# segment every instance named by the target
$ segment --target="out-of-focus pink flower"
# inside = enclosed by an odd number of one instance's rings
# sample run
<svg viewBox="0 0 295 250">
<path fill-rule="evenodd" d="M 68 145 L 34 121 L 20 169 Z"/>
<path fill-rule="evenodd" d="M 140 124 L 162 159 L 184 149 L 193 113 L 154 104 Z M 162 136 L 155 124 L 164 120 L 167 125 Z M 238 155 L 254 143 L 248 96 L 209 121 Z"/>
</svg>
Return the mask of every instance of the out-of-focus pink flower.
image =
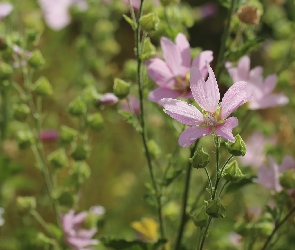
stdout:
<svg viewBox="0 0 295 250">
<path fill-rule="evenodd" d="M 228 236 L 229 240 L 232 244 L 233 246 L 237 247 L 241 246 L 243 238 L 241 235 L 234 232 L 231 232 Z"/>
<path fill-rule="evenodd" d="M 0 209 L 0 227 L 4 225 L 5 221 L 3 217 L 1 216 L 4 214 L 4 210 L 1 206 Z"/>
<path fill-rule="evenodd" d="M 276 139 L 274 137 L 268 138 L 266 138 L 263 134 L 259 132 L 256 132 L 246 139 L 247 151 L 244 157 L 239 157 L 240 162 L 244 165 L 249 166 L 256 168 L 260 167 L 264 162 L 266 157 L 265 150 L 265 146 L 269 144 L 269 145 L 273 145 L 276 143 Z"/>
<path fill-rule="evenodd" d="M 278 165 L 274 159 L 270 156 L 269 155 L 269 159 L 268 166 L 264 165 L 259 168 L 258 175 L 256 182 L 261 184 L 266 187 L 272 192 L 278 192 L 282 191 L 283 188 L 280 184 L 279 175 L 284 172 L 290 169 L 294 169 L 295 171 L 295 160 L 290 156 L 286 156 L 282 161 L 281 165 Z"/>
<path fill-rule="evenodd" d="M 11 13 L 13 9 L 13 5 L 10 3 L 6 2 L 2 2 L 1 4 L 0 2 L 0 21 Z"/>
<path fill-rule="evenodd" d="M 87 10 L 88 6 L 87 2 L 84 0 L 38 0 L 39 4 L 41 7 L 44 14 L 44 17 L 46 22 L 48 26 L 54 30 L 59 30 L 63 28 L 69 24 L 71 20 L 71 18 L 69 12 L 69 8 L 74 5 L 75 5 L 82 11 L 83 11 Z"/>
<path fill-rule="evenodd" d="M 197 9 L 199 13 L 200 17 L 200 19 L 204 19 L 212 16 L 216 14 L 217 12 L 217 6 L 216 4 L 211 2 L 212 3 L 207 3 L 202 5 Z"/>
<path fill-rule="evenodd" d="M 173 118 L 182 123 L 191 127 L 183 131 L 178 140 L 180 146 L 184 147 L 188 147 L 199 138 L 210 134 L 214 134 L 226 140 L 234 142 L 235 140 L 231 130 L 238 125 L 238 119 L 235 117 L 228 118 L 230 114 L 236 110 L 240 106 L 248 101 L 246 90 L 246 82 L 238 82 L 231 86 L 225 94 L 220 104 L 219 105 L 220 96 L 219 89 L 212 68 L 208 65 L 209 76 L 207 82 L 205 82 L 201 72 L 198 68 L 193 67 L 190 72 L 190 87 L 194 98 L 203 111 L 201 112 L 194 106 L 182 101 L 170 98 L 166 98 L 162 99 L 162 102 L 165 112 Z"/>
<path fill-rule="evenodd" d="M 126 111 L 131 112 L 137 115 L 140 114 L 140 102 L 138 98 L 137 97 L 130 95 L 132 96 L 128 96 L 128 98 L 127 98 L 129 102 L 129 104 L 128 103 L 126 100 L 122 100 L 121 105 L 121 109 L 125 110 Z M 130 103 L 131 109 L 131 111 L 129 105 Z"/>
<path fill-rule="evenodd" d="M 45 131 L 41 131 L 40 136 L 40 140 L 43 142 L 50 142 L 55 141 L 59 139 L 59 132 L 55 130 L 43 130 Z"/>
<path fill-rule="evenodd" d="M 239 81 L 245 81 L 248 83 L 247 87 L 248 94 L 252 96 L 252 100 L 249 103 L 249 109 L 255 110 L 260 109 L 264 109 L 277 106 L 282 106 L 287 104 L 290 100 L 282 93 L 273 93 L 273 89 L 274 90 L 277 83 L 277 77 L 275 74 L 267 76 L 264 80 L 262 75 L 263 71 L 262 67 L 258 66 L 250 70 L 250 59 L 248 56 L 244 56 L 238 61 L 237 67 L 233 67 L 231 63 L 226 63 L 226 66 L 230 75 L 234 82 Z"/>
<path fill-rule="evenodd" d="M 14 68 L 19 68 L 21 62 L 23 67 L 25 67 L 27 63 L 27 61 L 31 55 L 31 52 L 23 49 L 17 45 L 13 45 L 14 59 L 14 60 L 13 64 Z"/>
<path fill-rule="evenodd" d="M 63 215 L 61 219 L 62 221 L 62 228 L 65 236 L 66 242 L 69 246 L 73 247 L 73 249 L 78 250 L 89 250 L 92 248 L 88 248 L 92 245 L 98 245 L 99 241 L 92 238 L 97 231 L 97 229 L 96 228 L 86 229 L 82 229 L 80 228 L 82 224 L 85 220 L 88 214 L 86 211 L 76 214 L 75 215 L 74 210 L 70 210 L 67 214 Z"/>
<path fill-rule="evenodd" d="M 149 76 L 159 87 L 149 93 L 148 99 L 153 102 L 157 102 L 160 104 L 161 98 L 175 98 L 179 97 L 188 98 L 193 98 L 192 94 L 189 87 L 189 71 L 191 66 L 196 67 L 200 70 L 203 77 L 207 77 L 208 71 L 206 65 L 213 60 L 213 51 L 204 51 L 191 62 L 191 57 L 190 46 L 184 34 L 179 33 L 176 38 L 176 44 L 167 38 L 163 37 L 161 39 L 161 45 L 163 52 L 164 61 L 158 58 L 154 58 L 147 61 L 147 72 Z"/>
<path fill-rule="evenodd" d="M 99 216 L 99 215 L 103 215 L 105 212 L 105 208 L 102 206 L 94 206 L 90 207 L 89 211 L 93 214 Z"/>
<path fill-rule="evenodd" d="M 134 9 L 137 10 L 138 10 L 140 6 L 141 0 L 131 0 L 131 3 Z M 159 5 L 159 0 L 155 0 L 153 1 L 155 5 Z M 123 0 L 123 2 L 125 2 L 129 7 L 129 0 Z"/>
<path fill-rule="evenodd" d="M 105 94 L 100 96 L 96 104 L 99 105 L 112 105 L 118 102 L 118 97 L 116 96 L 112 93 L 105 93 Z"/>
</svg>

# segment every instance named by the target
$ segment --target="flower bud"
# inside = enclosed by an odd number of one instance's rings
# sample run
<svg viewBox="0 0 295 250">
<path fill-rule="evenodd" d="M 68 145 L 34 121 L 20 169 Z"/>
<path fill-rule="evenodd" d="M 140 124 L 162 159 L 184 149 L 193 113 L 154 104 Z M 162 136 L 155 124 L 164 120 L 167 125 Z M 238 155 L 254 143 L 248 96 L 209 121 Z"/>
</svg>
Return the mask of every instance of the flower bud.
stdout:
<svg viewBox="0 0 295 250">
<path fill-rule="evenodd" d="M 60 168 L 66 166 L 68 162 L 66 153 L 64 148 L 60 148 L 55 151 L 49 154 L 48 157 L 48 161 L 56 168 Z"/>
<path fill-rule="evenodd" d="M 0 80 L 4 80 L 9 79 L 13 72 L 13 70 L 12 66 L 6 63 L 2 62 L 0 62 Z"/>
<path fill-rule="evenodd" d="M 245 175 L 243 175 L 240 169 L 236 160 L 226 165 L 222 173 L 222 177 L 226 180 L 232 182 L 237 182 L 243 178 L 244 178 Z"/>
<path fill-rule="evenodd" d="M 137 73 L 137 64 L 136 60 L 132 59 L 128 59 L 130 60 L 125 61 L 123 70 L 124 74 L 127 78 L 135 78 Z"/>
<path fill-rule="evenodd" d="M 238 17 L 240 20 L 242 22 L 249 25 L 254 25 L 259 23 L 260 17 L 258 13 L 258 9 L 257 8 L 253 6 L 249 6 L 243 5 L 243 7 L 242 5 L 238 11 Z"/>
<path fill-rule="evenodd" d="M 45 60 L 43 56 L 39 50 L 35 50 L 35 52 L 34 50 L 28 60 L 28 64 L 32 67 L 38 69 L 42 68 L 45 64 Z"/>
<path fill-rule="evenodd" d="M 206 227 L 209 217 L 207 213 L 206 212 L 206 206 L 203 205 L 202 207 L 194 211 L 190 214 L 190 216 L 192 220 L 195 225 L 195 226 L 200 227 Z"/>
<path fill-rule="evenodd" d="M 29 131 L 19 131 L 17 134 L 17 142 L 20 149 L 25 149 L 32 145 L 34 143 L 34 139 L 33 134 Z"/>
<path fill-rule="evenodd" d="M 89 104 L 94 104 L 97 100 L 99 97 L 99 95 L 95 87 L 93 86 L 89 86 L 87 87 L 83 90 L 82 97 L 85 102 Z"/>
<path fill-rule="evenodd" d="M 290 169 L 286 171 L 280 175 L 280 183 L 283 187 L 287 189 L 291 189 L 295 188 L 295 173 L 294 169 Z"/>
<path fill-rule="evenodd" d="M 155 31 L 159 28 L 158 27 L 160 20 L 156 13 L 153 12 L 142 16 L 139 21 L 140 25 L 144 31 L 149 32 Z"/>
<path fill-rule="evenodd" d="M 81 97 L 78 97 L 71 101 L 68 107 L 68 112 L 73 116 L 80 116 L 86 113 L 87 111 L 87 106 L 86 104 Z"/>
<path fill-rule="evenodd" d="M 58 131 L 54 130 L 42 130 L 40 133 L 39 137 L 42 142 L 53 142 L 58 140 L 60 136 Z"/>
<path fill-rule="evenodd" d="M 19 196 L 16 198 L 16 202 L 17 208 L 18 208 L 22 211 L 27 211 L 34 210 L 36 207 L 36 202 L 35 197 L 29 196 L 23 197 Z"/>
<path fill-rule="evenodd" d="M 72 150 L 70 154 L 73 159 L 77 161 L 87 160 L 86 159 L 88 158 L 90 150 L 89 146 L 82 143 L 77 144 L 76 142 L 73 146 Z"/>
<path fill-rule="evenodd" d="M 221 198 L 218 198 L 214 200 L 205 201 L 206 205 L 206 212 L 210 217 L 217 218 L 223 218 L 227 215 L 225 213 L 226 211 L 226 206 L 223 205 L 220 199 Z"/>
<path fill-rule="evenodd" d="M 275 225 L 271 222 L 262 222 L 254 224 L 253 230 L 260 236 L 266 237 L 270 235 L 272 233 L 274 226 Z"/>
<path fill-rule="evenodd" d="M 80 162 L 75 162 L 72 169 L 71 170 L 71 175 L 75 180 L 76 181 L 80 184 L 81 184 L 90 176 L 91 172 L 89 165 L 86 162 L 82 161 L 78 161 Z"/>
<path fill-rule="evenodd" d="M 181 1 L 179 0 L 160 0 L 161 4 L 161 5 L 167 7 L 165 6 L 175 5 L 179 3 Z"/>
<path fill-rule="evenodd" d="M 92 130 L 97 131 L 101 130 L 102 129 L 104 125 L 104 121 L 102 115 L 99 113 L 95 113 L 93 114 L 92 114 L 88 116 L 87 117 L 87 124 Z"/>
<path fill-rule="evenodd" d="M 5 38 L 5 36 L 4 38 L 1 34 L 0 37 L 0 51 L 1 51 L 6 49 L 8 45 L 7 46 L 7 42 Z"/>
<path fill-rule="evenodd" d="M 155 158 L 159 157 L 161 153 L 161 150 L 157 143 L 153 140 L 149 140 L 147 144 L 149 150 L 152 156 Z"/>
<path fill-rule="evenodd" d="M 14 104 L 13 107 L 13 116 L 16 120 L 21 121 L 25 121 L 27 117 L 30 112 L 30 109 L 28 105 L 24 104 Z"/>
<path fill-rule="evenodd" d="M 149 37 L 144 40 L 144 50 L 141 56 L 142 59 L 144 60 L 149 59 L 153 57 L 157 54 L 155 46 L 151 43 L 151 42 Z"/>
<path fill-rule="evenodd" d="M 210 161 L 210 157 L 208 153 L 203 150 L 203 147 L 199 148 L 198 148 L 196 152 L 195 152 L 193 157 L 189 159 L 189 160 L 194 168 L 205 168 L 208 164 Z"/>
<path fill-rule="evenodd" d="M 125 81 L 118 78 L 115 78 L 114 80 L 113 91 L 116 96 L 120 99 L 123 99 L 128 96 L 128 95 L 130 91 L 130 83 L 128 83 Z"/>
<path fill-rule="evenodd" d="M 234 156 L 244 156 L 246 153 L 246 145 L 245 143 L 239 134 L 238 133 L 235 137 L 235 142 L 233 143 L 228 141 L 227 143 L 226 141 L 226 146 L 229 153 L 230 153 Z"/>
<path fill-rule="evenodd" d="M 72 192 L 68 190 L 63 190 L 56 193 L 58 194 L 55 194 L 56 198 L 61 206 L 72 207 L 75 202 L 75 198 L 73 192 Z"/>
<path fill-rule="evenodd" d="M 69 127 L 63 125 L 62 127 L 61 125 L 60 137 L 61 141 L 65 143 L 69 143 L 73 141 L 76 137 L 78 135 L 78 131 Z"/>
<path fill-rule="evenodd" d="M 53 90 L 52 87 L 47 78 L 42 76 L 34 83 L 32 87 L 32 91 L 36 94 L 43 97 L 49 96 L 53 94 Z"/>
<path fill-rule="evenodd" d="M 40 32 L 35 29 L 30 29 L 26 30 L 26 37 L 28 44 L 31 44 L 36 46 L 39 42 L 40 38 L 40 34 L 41 36 Z"/>
<path fill-rule="evenodd" d="M 116 97 L 113 93 L 106 93 L 103 95 L 99 96 L 98 100 L 96 102 L 96 106 L 99 107 L 101 105 L 113 105 L 117 103 L 118 101 L 117 95 Z"/>
</svg>

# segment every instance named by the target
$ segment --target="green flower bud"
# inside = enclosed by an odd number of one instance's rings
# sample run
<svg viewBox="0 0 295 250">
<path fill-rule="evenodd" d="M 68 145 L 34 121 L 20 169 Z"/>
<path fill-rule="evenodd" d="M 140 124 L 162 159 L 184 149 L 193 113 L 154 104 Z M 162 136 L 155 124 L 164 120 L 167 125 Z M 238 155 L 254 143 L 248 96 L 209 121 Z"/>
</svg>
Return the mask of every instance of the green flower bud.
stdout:
<svg viewBox="0 0 295 250">
<path fill-rule="evenodd" d="M 4 80 L 9 79 L 13 72 L 13 70 L 12 66 L 6 63 L 2 62 L 0 62 L 0 80 Z"/>
<path fill-rule="evenodd" d="M 18 196 L 16 199 L 16 204 L 18 209 L 22 211 L 27 212 L 31 210 L 34 210 L 36 207 L 36 202 L 35 197 L 29 196 L 24 197 Z"/>
<path fill-rule="evenodd" d="M 125 81 L 118 78 L 116 78 L 114 79 L 113 92 L 119 99 L 123 99 L 128 96 L 128 95 L 130 91 L 130 83 L 128 83 Z"/>
<path fill-rule="evenodd" d="M 97 131 L 101 130 L 102 129 L 104 125 L 104 121 L 102 115 L 99 113 L 95 113 L 90 115 L 87 117 L 87 124 L 92 130 Z"/>
<path fill-rule="evenodd" d="M 73 146 L 71 153 L 72 154 L 70 154 L 73 159 L 77 161 L 82 161 L 87 159 L 89 155 L 90 150 L 89 146 L 82 143 L 78 144 L 76 142 Z"/>
<path fill-rule="evenodd" d="M 6 49 L 8 45 L 7 46 L 7 42 L 5 38 L 5 36 L 4 38 L 1 34 L 0 37 L 0 51 L 1 51 Z"/>
<path fill-rule="evenodd" d="M 43 97 L 49 96 L 53 94 L 53 90 L 52 87 L 47 78 L 42 76 L 33 84 L 32 89 L 32 90 L 34 93 Z"/>
<path fill-rule="evenodd" d="M 30 29 L 26 30 L 26 37 L 28 44 L 31 44 L 36 46 L 39 42 L 41 34 L 40 32 L 35 29 Z"/>
<path fill-rule="evenodd" d="M 34 243 L 38 249 L 49 249 L 56 244 L 56 240 L 52 238 L 47 237 L 46 235 L 40 232 L 39 231 L 34 239 L 32 239 Z"/>
<path fill-rule="evenodd" d="M 227 215 L 225 213 L 226 211 L 226 206 L 223 205 L 220 199 L 221 198 L 218 198 L 214 200 L 205 201 L 206 205 L 206 212 L 210 217 L 217 218 L 223 218 Z"/>
<path fill-rule="evenodd" d="M 190 216 L 192 220 L 195 225 L 195 226 L 200 227 L 206 227 L 209 217 L 206 212 L 206 206 L 202 206 L 202 207 L 194 211 L 190 214 Z"/>
<path fill-rule="evenodd" d="M 62 127 L 61 125 L 60 137 L 61 141 L 65 143 L 69 143 L 73 141 L 76 137 L 78 135 L 78 131 L 69 127 L 63 125 Z"/>
<path fill-rule="evenodd" d="M 64 148 L 60 148 L 55 151 L 49 154 L 48 157 L 48 161 L 56 168 L 60 168 L 66 166 L 68 162 L 66 153 Z"/>
<path fill-rule="evenodd" d="M 157 31 L 160 20 L 156 13 L 153 12 L 142 16 L 139 21 L 140 25 L 144 31 L 149 32 Z"/>
<path fill-rule="evenodd" d="M 25 121 L 27 117 L 30 112 L 30 109 L 28 105 L 24 104 L 14 104 L 13 107 L 13 115 L 16 120 L 21 121 Z"/>
<path fill-rule="evenodd" d="M 34 139 L 33 134 L 29 131 L 19 131 L 17 134 L 17 142 L 20 149 L 25 149 L 32 145 L 34 143 Z"/>
<path fill-rule="evenodd" d="M 73 192 L 72 192 L 68 190 L 61 190 L 63 191 L 59 191 L 56 195 L 56 198 L 61 206 L 72 207 L 75 202 L 75 198 Z"/>
<path fill-rule="evenodd" d="M 243 175 L 240 169 L 236 160 L 226 165 L 226 166 L 223 171 L 222 176 L 222 177 L 228 181 L 233 182 L 237 182 L 243 178 L 244 178 L 245 175 Z"/>
<path fill-rule="evenodd" d="M 123 68 L 124 74 L 127 78 L 135 78 L 137 73 L 137 64 L 136 60 L 131 59 L 126 61 L 125 60 L 124 66 L 124 70 Z"/>
<path fill-rule="evenodd" d="M 265 237 L 269 236 L 272 232 L 274 227 L 274 224 L 271 222 L 262 222 L 254 224 L 254 228 L 253 228 L 256 233 L 261 236 Z"/>
<path fill-rule="evenodd" d="M 160 0 L 161 4 L 161 5 L 167 7 L 165 6 L 175 5 L 179 3 L 181 1 L 179 0 Z"/>
<path fill-rule="evenodd" d="M 149 59 L 153 57 L 157 54 L 155 46 L 151 43 L 150 39 L 149 37 L 145 39 L 144 44 L 144 50 L 141 56 L 142 59 L 144 60 Z"/>
<path fill-rule="evenodd" d="M 80 97 L 78 97 L 71 101 L 68 107 L 68 112 L 73 116 L 80 116 L 86 113 L 87 111 L 87 106 L 83 99 Z"/>
<path fill-rule="evenodd" d="M 32 67 L 38 69 L 42 68 L 45 64 L 45 60 L 43 56 L 39 50 L 34 50 L 36 51 L 33 51 L 29 59 L 28 60 L 28 64 Z"/>
<path fill-rule="evenodd" d="M 85 102 L 89 104 L 93 104 L 96 103 L 100 96 L 97 91 L 95 87 L 93 86 L 89 86 L 87 87 L 83 90 L 82 97 Z"/>
<path fill-rule="evenodd" d="M 226 145 L 228 152 L 235 156 L 244 156 L 246 153 L 246 145 L 245 143 L 239 134 L 238 133 L 235 137 L 235 141 L 234 143 L 230 142 L 226 142 Z"/>
<path fill-rule="evenodd" d="M 76 181 L 80 184 L 81 184 L 90 176 L 91 172 L 89 165 L 86 162 L 82 161 L 83 162 L 79 161 L 80 162 L 75 162 L 72 169 L 71 170 L 71 175 L 75 180 Z"/>
<path fill-rule="evenodd" d="M 210 157 L 208 153 L 204 151 L 202 147 L 200 148 L 198 148 L 196 152 L 195 152 L 193 157 L 189 159 L 189 160 L 194 168 L 205 168 L 207 166 L 210 161 Z"/>
<path fill-rule="evenodd" d="M 147 144 L 149 150 L 152 156 L 155 158 L 159 157 L 161 153 L 161 150 L 157 143 L 153 140 L 149 140 Z"/>
<path fill-rule="evenodd" d="M 280 183 L 283 187 L 287 189 L 291 189 L 295 188 L 295 173 L 294 169 L 290 169 L 286 171 L 280 175 Z"/>
</svg>

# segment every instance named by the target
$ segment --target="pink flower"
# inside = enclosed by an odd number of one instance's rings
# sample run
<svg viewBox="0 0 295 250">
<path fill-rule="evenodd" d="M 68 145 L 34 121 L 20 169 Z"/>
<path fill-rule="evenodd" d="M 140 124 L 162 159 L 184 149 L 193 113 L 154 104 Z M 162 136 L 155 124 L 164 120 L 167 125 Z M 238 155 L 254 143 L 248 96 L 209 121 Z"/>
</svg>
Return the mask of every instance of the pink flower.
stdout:
<svg viewBox="0 0 295 250">
<path fill-rule="evenodd" d="M 121 103 L 121 109 L 122 109 L 128 112 L 131 112 L 137 115 L 140 114 L 140 102 L 138 98 L 137 97 L 130 95 L 132 96 L 128 96 L 128 100 L 131 107 L 131 111 L 127 101 L 125 100 L 124 99 Z"/>
<path fill-rule="evenodd" d="M 200 13 L 199 12 L 200 18 L 200 19 L 204 19 L 215 15 L 217 12 L 217 5 L 215 3 L 209 2 L 211 3 L 207 3 L 202 5 L 197 9 Z"/>
<path fill-rule="evenodd" d="M 41 131 L 40 136 L 40 140 L 43 142 L 55 141 L 59 139 L 59 132 L 55 130 L 43 130 L 45 131 Z"/>
<path fill-rule="evenodd" d="M 190 46 L 185 36 L 181 33 L 176 36 L 176 44 L 167 38 L 163 37 L 161 39 L 161 45 L 163 52 L 164 61 L 158 58 L 155 58 L 147 61 L 147 72 L 149 76 L 159 87 L 149 93 L 148 99 L 153 102 L 157 102 L 160 104 L 161 98 L 178 98 L 176 97 L 192 98 L 192 94 L 189 87 L 189 71 L 191 66 L 199 68 L 203 77 L 206 77 L 208 72 L 206 65 L 213 60 L 213 51 L 204 51 L 191 62 L 191 57 Z"/>
<path fill-rule="evenodd" d="M 275 74 L 267 76 L 264 80 L 262 75 L 263 71 L 263 68 L 259 66 L 254 68 L 250 71 L 250 58 L 247 56 L 243 56 L 239 61 L 237 67 L 232 67 L 232 63 L 227 63 L 226 66 L 230 75 L 234 82 L 239 81 L 246 81 L 248 84 L 248 88 L 247 90 L 252 97 L 252 99 L 249 105 L 249 109 L 255 110 L 260 109 L 264 109 L 277 106 L 282 106 L 288 104 L 289 100 L 283 93 L 275 94 L 277 93 L 272 93 L 277 83 L 277 77 Z"/>
<path fill-rule="evenodd" d="M 41 7 L 44 13 L 44 17 L 46 22 L 48 26 L 54 30 L 59 30 L 63 28 L 69 24 L 71 20 L 71 18 L 69 12 L 69 8 L 74 5 L 75 5 L 82 11 L 83 11 L 87 10 L 88 6 L 86 1 L 84 0 L 38 0 L 39 4 Z"/>
<path fill-rule="evenodd" d="M 88 247 L 92 245 L 96 245 L 99 243 L 98 240 L 92 239 L 92 238 L 97 231 L 97 229 L 95 228 L 87 229 L 89 230 L 84 229 L 80 229 L 81 224 L 84 222 L 88 214 L 86 211 L 82 212 L 75 215 L 74 210 L 70 210 L 67 214 L 63 215 L 61 219 L 62 221 L 62 226 L 63 230 L 66 240 L 67 244 L 72 247 L 76 250 L 82 250 L 91 249 Z"/>
<path fill-rule="evenodd" d="M 140 6 L 141 0 L 131 0 L 131 3 L 134 9 L 137 10 L 138 10 Z M 159 4 L 159 0 L 155 0 L 153 1 L 155 5 L 158 5 Z M 123 2 L 125 2 L 129 7 L 129 0 L 123 0 Z"/>
<path fill-rule="evenodd" d="M 272 192 L 278 192 L 282 191 L 283 188 L 280 184 L 279 175 L 284 172 L 290 169 L 294 169 L 295 171 L 295 160 L 290 156 L 286 156 L 282 161 L 281 165 L 278 165 L 275 161 L 270 155 L 268 164 L 269 166 L 264 165 L 259 168 L 258 175 L 256 182 L 261 184 L 266 187 Z"/>
<path fill-rule="evenodd" d="M 205 82 L 201 72 L 198 68 L 194 67 L 191 69 L 190 76 L 190 87 L 194 98 L 203 111 L 201 112 L 194 106 L 182 101 L 170 98 L 165 98 L 161 100 L 164 107 L 164 111 L 173 118 L 182 123 L 191 127 L 183 131 L 178 140 L 180 146 L 188 147 L 199 138 L 206 135 L 213 134 L 229 141 L 234 142 L 234 137 L 231 130 L 238 125 L 238 119 L 235 117 L 228 118 L 230 114 L 236 110 L 240 106 L 248 101 L 246 90 L 246 82 L 238 82 L 229 88 L 222 99 L 222 101 L 219 105 L 220 95 L 214 73 L 210 66 L 208 65 L 209 76 L 207 82 Z"/>
<path fill-rule="evenodd" d="M 13 9 L 13 5 L 10 3 L 6 2 L 2 2 L 1 4 L 0 2 L 0 21 L 11 13 Z"/>
<path fill-rule="evenodd" d="M 99 99 L 96 104 L 99 105 L 112 105 L 117 103 L 118 101 L 118 97 L 116 96 L 112 93 L 105 93 L 105 94 L 99 97 Z"/>
</svg>

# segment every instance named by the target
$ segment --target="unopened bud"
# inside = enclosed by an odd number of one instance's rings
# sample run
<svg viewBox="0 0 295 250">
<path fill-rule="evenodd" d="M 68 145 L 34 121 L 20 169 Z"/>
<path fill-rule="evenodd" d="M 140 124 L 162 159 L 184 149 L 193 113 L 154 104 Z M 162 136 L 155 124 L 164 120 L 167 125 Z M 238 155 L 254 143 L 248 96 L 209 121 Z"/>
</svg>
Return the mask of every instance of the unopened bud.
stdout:
<svg viewBox="0 0 295 250">
<path fill-rule="evenodd" d="M 98 100 L 96 102 L 96 106 L 105 105 L 113 105 L 117 103 L 118 101 L 118 97 L 116 96 L 112 93 L 106 93 L 103 95 L 99 96 Z"/>
<path fill-rule="evenodd" d="M 24 197 L 18 196 L 16 199 L 16 204 L 18 208 L 22 211 L 27 211 L 34 210 L 36 207 L 36 202 L 35 197 L 29 196 Z"/>
<path fill-rule="evenodd" d="M 206 212 L 210 217 L 215 218 L 223 218 L 227 215 L 225 214 L 226 210 L 226 206 L 224 206 L 219 198 L 218 198 L 214 200 L 205 201 L 206 205 Z"/>
<path fill-rule="evenodd" d="M 41 33 L 40 35 L 40 32 L 35 29 L 30 29 L 26 30 L 26 36 L 28 44 L 31 44 L 36 46 L 38 44 L 40 37 Z"/>
<path fill-rule="evenodd" d="M 144 44 L 144 50 L 141 56 L 141 58 L 145 60 L 148 59 L 152 58 L 153 57 L 157 54 L 155 46 L 151 43 L 151 42 L 149 37 L 145 39 Z"/>
<path fill-rule="evenodd" d="M 149 150 L 152 156 L 155 158 L 159 157 L 161 153 L 161 150 L 158 144 L 153 140 L 149 140 L 147 144 Z"/>
<path fill-rule="evenodd" d="M 55 151 L 49 154 L 48 157 L 48 161 L 56 168 L 60 168 L 66 166 L 68 162 L 66 153 L 64 148 L 60 148 Z"/>
<path fill-rule="evenodd" d="M 59 191 L 56 195 L 58 197 L 56 197 L 58 201 L 61 206 L 72 207 L 75 201 L 75 199 L 74 195 L 71 191 L 67 190 L 61 190 L 63 191 Z"/>
<path fill-rule="evenodd" d="M 291 189 L 295 188 L 295 173 L 294 169 L 290 169 L 286 171 L 280 175 L 280 183 L 283 187 L 287 189 Z"/>
<path fill-rule="evenodd" d="M 266 237 L 270 235 L 272 233 L 274 226 L 275 225 L 271 222 L 262 222 L 254 224 L 253 230 L 260 236 Z"/>
<path fill-rule="evenodd" d="M 16 120 L 21 121 L 27 120 L 26 119 L 27 117 L 30 112 L 30 109 L 28 105 L 24 104 L 17 104 L 13 105 L 13 116 Z"/>
<path fill-rule="evenodd" d="M 29 131 L 19 131 L 17 134 L 17 142 L 20 149 L 25 149 L 32 145 L 34 143 L 34 139 L 33 134 Z"/>
<path fill-rule="evenodd" d="M 234 143 L 230 142 L 226 142 L 226 145 L 228 152 L 235 156 L 244 156 L 246 153 L 246 145 L 245 143 L 239 134 L 238 133 L 235 137 L 235 141 Z"/>
<path fill-rule="evenodd" d="M 243 178 L 244 178 L 244 176 L 241 171 L 236 160 L 234 161 L 233 161 L 227 165 L 226 166 L 223 171 L 222 173 L 222 177 L 226 180 L 232 182 L 237 182 Z"/>
<path fill-rule="evenodd" d="M 238 11 L 238 17 L 240 20 L 242 22 L 249 25 L 254 25 L 259 23 L 260 17 L 258 13 L 258 9 L 257 8 L 253 6 L 249 6 L 243 5 L 243 7 L 242 5 Z"/>
<path fill-rule="evenodd" d="M 195 225 L 195 226 L 200 227 L 206 227 L 209 217 L 207 213 L 206 212 L 206 206 L 202 206 L 202 207 L 194 211 L 190 214 L 190 216 L 192 220 Z"/>
<path fill-rule="evenodd" d="M 75 162 L 72 169 L 71 170 L 71 174 L 76 181 L 80 184 L 81 184 L 90 176 L 91 172 L 89 165 L 86 162 L 82 161 L 78 161 L 80 162 Z"/>
<path fill-rule="evenodd" d="M 102 129 L 104 125 L 104 121 L 102 115 L 99 113 L 94 113 L 96 114 L 92 114 L 87 117 L 87 124 L 92 130 L 97 131 L 101 130 Z"/>
<path fill-rule="evenodd" d="M 67 143 L 69 143 L 73 141 L 76 137 L 78 133 L 78 131 L 69 127 L 63 125 L 61 128 L 60 134 L 60 138 L 62 142 Z"/>
<path fill-rule="evenodd" d="M 198 148 L 196 152 L 195 152 L 193 157 L 189 159 L 189 160 L 194 168 L 205 168 L 207 166 L 210 161 L 210 157 L 208 153 L 204 151 L 202 147 L 200 148 Z"/>
<path fill-rule="evenodd" d="M 13 72 L 13 70 L 12 66 L 6 63 L 2 62 L 0 62 L 0 80 L 4 80 L 9 79 Z"/>
<path fill-rule="evenodd" d="M 0 36 L 0 51 L 5 50 L 7 47 L 8 46 L 5 38 L 1 35 Z"/>
<path fill-rule="evenodd" d="M 68 107 L 68 112 L 73 116 L 80 116 L 86 113 L 87 111 L 87 106 L 83 99 L 80 97 L 78 97 L 71 101 Z"/>
<path fill-rule="evenodd" d="M 51 85 L 47 78 L 42 76 L 33 84 L 32 89 L 32 90 L 34 93 L 43 97 L 49 96 L 53 94 L 53 90 Z"/>
<path fill-rule="evenodd" d="M 89 146 L 82 143 L 78 144 L 76 142 L 73 146 L 70 156 L 75 160 L 78 161 L 86 160 L 88 158 L 90 150 Z"/>
<path fill-rule="evenodd" d="M 118 78 L 115 78 L 114 80 L 113 91 L 114 93 L 119 99 L 123 99 L 128 96 L 128 95 L 130 91 L 130 83 L 127 82 Z"/>
<path fill-rule="evenodd" d="M 157 31 L 160 20 L 156 13 L 153 12 L 142 16 L 139 21 L 140 25 L 144 31 L 149 32 Z"/>
<path fill-rule="evenodd" d="M 97 100 L 99 97 L 99 95 L 95 87 L 93 86 L 89 86 L 87 87 L 83 90 L 82 97 L 85 102 L 89 104 L 94 104 Z"/>
<path fill-rule="evenodd" d="M 32 67 L 38 69 L 42 68 L 45 64 L 45 60 L 42 54 L 39 50 L 35 50 L 35 52 L 34 50 L 28 60 L 28 64 Z"/>
</svg>

